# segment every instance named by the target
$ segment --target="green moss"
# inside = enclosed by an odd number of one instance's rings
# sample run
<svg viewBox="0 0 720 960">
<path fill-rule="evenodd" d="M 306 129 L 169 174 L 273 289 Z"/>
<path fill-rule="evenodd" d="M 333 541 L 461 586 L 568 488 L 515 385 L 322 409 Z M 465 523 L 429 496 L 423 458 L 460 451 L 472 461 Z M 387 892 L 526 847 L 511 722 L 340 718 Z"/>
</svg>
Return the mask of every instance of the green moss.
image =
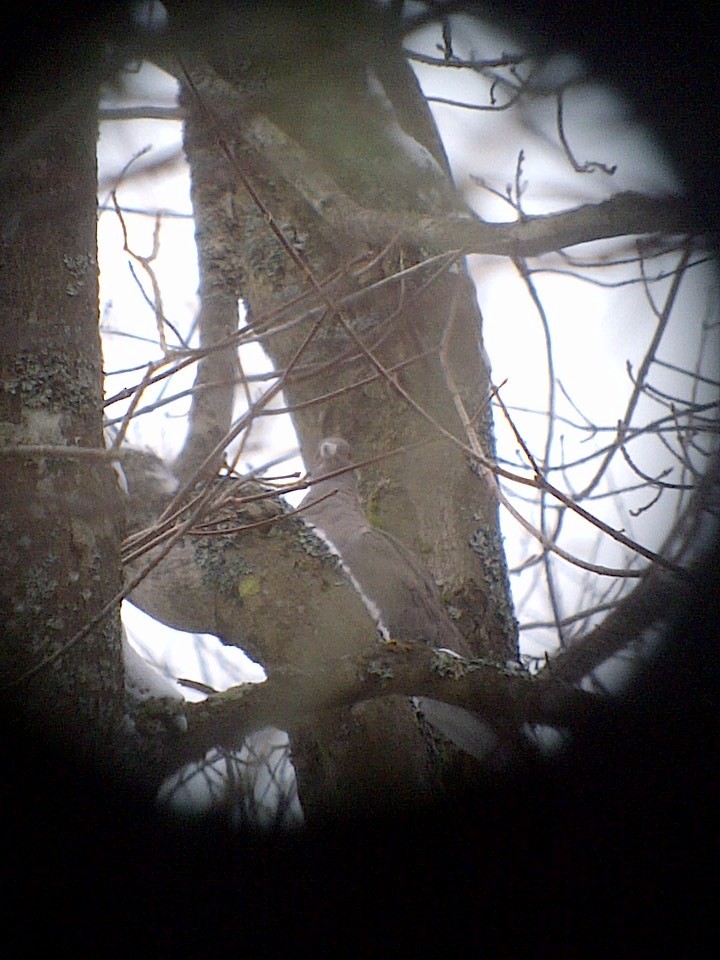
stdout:
<svg viewBox="0 0 720 960">
<path fill-rule="evenodd" d="M 389 680 L 393 678 L 394 674 L 392 668 L 380 660 L 373 660 L 369 662 L 366 673 L 370 676 L 374 676 L 378 677 L 382 680 Z"/>
<path fill-rule="evenodd" d="M 457 656 L 442 649 L 434 650 L 433 658 L 431 662 L 431 670 L 443 677 L 451 677 L 457 679 L 463 677 L 467 672 L 468 668 L 464 659 Z"/>
<path fill-rule="evenodd" d="M 78 296 L 82 291 L 86 285 L 88 276 L 90 276 L 93 283 L 97 266 L 95 258 L 91 255 L 83 254 L 75 256 L 66 255 L 62 258 L 65 266 L 71 277 L 66 286 L 66 292 L 70 297 Z"/>
<path fill-rule="evenodd" d="M 193 542 L 194 552 L 194 561 L 200 571 L 204 584 L 212 589 L 229 597 L 237 597 L 239 583 L 254 572 L 236 546 L 236 540 L 233 535 L 224 536 L 195 538 Z"/>
<path fill-rule="evenodd" d="M 80 360 L 75 352 L 71 358 L 62 353 L 39 350 L 36 354 L 17 354 L 8 365 L 3 386 L 6 393 L 19 397 L 24 408 L 35 408 L 58 407 L 62 409 L 85 409 L 89 403 L 96 403 L 97 370 L 91 363 Z"/>
<path fill-rule="evenodd" d="M 184 734 L 187 730 L 187 720 L 185 710 L 186 705 L 184 701 L 170 698 L 152 698 L 140 704 L 134 717 L 134 721 L 138 730 L 147 736 L 160 737 L 169 735 L 176 736 Z"/>
<path fill-rule="evenodd" d="M 54 597 L 58 588 L 58 582 L 54 574 L 57 569 L 58 559 L 55 555 L 50 554 L 41 560 L 35 562 L 33 566 L 26 569 L 22 575 L 24 600 L 27 611 L 36 616 L 46 609 L 50 600 Z"/>
<path fill-rule="evenodd" d="M 335 567 L 340 567 L 340 561 L 338 557 L 329 547 L 325 540 L 316 534 L 313 529 L 306 524 L 299 518 L 295 518 L 294 522 L 296 526 L 297 539 L 303 549 L 309 556 L 328 561 L 332 563 Z"/>
<path fill-rule="evenodd" d="M 381 494 L 386 491 L 389 485 L 389 481 L 382 481 L 374 488 L 367 501 L 367 505 L 366 509 L 369 522 L 378 529 L 384 530 L 388 527 L 381 515 Z"/>
<path fill-rule="evenodd" d="M 494 528 L 484 525 L 478 528 L 469 540 L 469 544 L 481 559 L 483 580 L 491 606 L 500 624 L 503 634 L 510 639 L 515 640 L 518 632 L 518 624 L 509 601 L 510 591 L 507 568 L 501 538 Z"/>
<path fill-rule="evenodd" d="M 259 578 L 254 575 L 242 578 L 238 581 L 237 588 L 237 593 L 241 600 L 247 600 L 257 596 L 260 592 L 261 586 Z"/>
</svg>

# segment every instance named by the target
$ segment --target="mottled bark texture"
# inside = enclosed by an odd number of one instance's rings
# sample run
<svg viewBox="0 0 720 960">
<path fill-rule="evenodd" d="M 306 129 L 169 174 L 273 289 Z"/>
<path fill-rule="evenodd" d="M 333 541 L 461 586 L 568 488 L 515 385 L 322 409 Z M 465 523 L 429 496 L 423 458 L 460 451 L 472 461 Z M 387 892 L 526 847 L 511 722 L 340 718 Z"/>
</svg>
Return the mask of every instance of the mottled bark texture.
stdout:
<svg viewBox="0 0 720 960">
<path fill-rule="evenodd" d="M 424 561 L 454 613 L 466 649 L 503 663 L 516 655 L 516 635 L 493 495 L 459 448 L 441 436 L 443 430 L 465 440 L 444 362 L 490 456 L 492 431 L 487 401 L 489 384 L 481 346 L 481 318 L 460 254 L 417 242 L 376 240 L 348 221 L 342 230 L 331 213 L 348 202 L 385 215 L 458 213 L 463 208 L 453 189 L 443 150 L 391 19 L 370 5 L 349 3 L 340 12 L 310 5 L 244 10 L 241 18 L 224 8 L 222 29 L 212 30 L 171 65 L 183 84 L 182 102 L 186 115 L 185 149 L 191 168 L 201 266 L 220 280 L 214 289 L 228 302 L 241 293 L 248 308 L 248 331 L 257 336 L 279 371 L 286 371 L 283 386 L 307 460 L 323 435 L 340 434 L 350 440 L 359 459 L 401 446 L 407 450 L 363 470 L 361 495 L 371 522 L 397 536 Z M 317 742 L 310 723 L 305 737 L 295 735 L 294 750 L 305 795 L 335 789 L 344 795 L 376 777 L 371 793 L 399 790 L 424 793 L 430 780 L 428 750 L 404 698 L 397 698 L 394 723 L 388 720 L 388 704 L 358 704 L 336 743 L 339 724 Z M 378 751 L 374 773 L 362 748 L 371 726 Z M 310 780 L 323 771 L 320 790 L 305 779 L 304 760 L 313 767 Z M 399 751 L 409 757 L 411 788 L 403 764 L 389 762 Z M 299 576 L 291 585 L 294 596 L 303 596 L 310 588 Z M 270 588 L 263 615 L 278 617 Z M 346 647 L 337 624 L 334 649 L 340 654 Z"/>
<path fill-rule="evenodd" d="M 88 759 L 110 760 L 124 702 L 118 611 L 102 619 L 87 636 L 24 682 L 21 677 L 46 659 L 59 653 L 121 587 L 119 560 L 119 490 L 109 461 L 17 455 L 3 458 L 0 483 L 2 560 L 1 586 L 3 637 L 0 657 L 4 702 L 16 721 L 29 722 L 35 730 Z M 21 162 L 5 168 L 0 187 L 2 234 L 0 321 L 0 443 L 13 446 L 44 444 L 56 447 L 102 448 L 102 365 L 99 336 L 96 243 L 96 102 L 91 90 L 73 100 L 73 118 L 61 131 L 38 125 L 31 152 Z M 12 128 L 3 131 L 13 143 Z"/>
<path fill-rule="evenodd" d="M 515 653 L 515 632 L 507 595 L 494 499 L 468 465 L 464 453 L 441 438 L 432 420 L 462 439 L 464 434 L 438 357 L 443 337 L 455 382 L 475 422 L 489 453 L 493 449 L 487 403 L 488 380 L 480 346 L 480 320 L 473 289 L 460 265 L 424 264 L 427 257 L 448 252 L 401 246 L 383 250 L 328 229 L 320 212 L 299 196 L 294 186 L 295 156 L 287 156 L 285 170 L 266 157 L 246 133 L 261 109 L 297 141 L 297 156 L 308 156 L 367 205 L 402 210 L 410 206 L 438 213 L 457 201 L 441 171 L 443 159 L 436 142 L 425 133 L 430 119 L 414 78 L 394 40 L 370 16 L 351 27 L 330 17 L 313 20 L 284 13 L 256 22 L 244 17 L 238 43 L 216 37 L 200 68 L 197 50 L 192 57 L 193 87 L 182 96 L 188 114 L 186 146 L 192 169 L 196 215 L 214 228 L 213 246 L 220 248 L 219 232 L 236 273 L 225 281 L 246 297 L 252 327 L 280 370 L 286 369 L 315 322 L 320 326 L 284 384 L 285 396 L 295 407 L 294 419 L 308 459 L 321 436 L 337 433 L 350 439 L 358 457 L 427 439 L 433 440 L 364 470 L 362 492 L 373 521 L 398 535 L 425 559 L 449 600 L 460 611 L 459 627 L 475 649 L 505 658 Z M 407 129 L 419 128 L 438 158 L 434 165 L 418 169 L 388 133 L 383 105 L 368 92 L 368 70 L 381 78 L 388 95 L 404 104 Z M 307 270 L 292 260 L 240 179 L 246 177 Z M 373 148 L 353 150 L 340 135 L 349 116 Z M 232 155 L 218 170 L 219 136 Z M 379 374 L 373 358 L 392 373 L 399 388 Z M 319 293 L 307 272 L 322 283 L 334 276 L 334 283 Z M 300 306 L 286 306 L 298 295 L 306 298 Z"/>
</svg>

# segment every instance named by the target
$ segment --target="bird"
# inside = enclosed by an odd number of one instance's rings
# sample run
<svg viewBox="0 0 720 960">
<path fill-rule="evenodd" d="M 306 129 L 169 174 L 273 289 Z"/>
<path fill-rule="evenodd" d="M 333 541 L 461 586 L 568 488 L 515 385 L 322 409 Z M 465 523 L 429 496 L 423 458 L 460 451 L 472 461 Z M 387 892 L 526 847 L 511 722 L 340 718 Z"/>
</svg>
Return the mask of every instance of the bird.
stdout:
<svg viewBox="0 0 720 960">
<path fill-rule="evenodd" d="M 312 467 L 311 478 L 322 477 L 340 470 L 347 471 L 315 483 L 301 503 L 301 516 L 312 524 L 334 548 L 350 572 L 368 606 L 376 609 L 375 618 L 393 639 L 420 642 L 447 649 L 464 656 L 471 656 L 465 640 L 446 612 L 436 585 L 429 572 L 413 552 L 394 536 L 371 525 L 365 516 L 359 496 L 356 471 L 351 469 L 353 461 L 350 444 L 341 437 L 328 437 L 321 441 Z"/>
<path fill-rule="evenodd" d="M 350 445 L 343 437 L 330 436 L 320 441 L 309 475 L 314 482 L 299 506 L 300 514 L 340 557 L 361 597 L 386 639 L 424 643 L 470 659 L 472 653 L 465 639 L 449 616 L 432 576 L 422 562 L 405 544 L 389 533 L 371 525 L 364 513 L 358 490 L 358 478 Z M 478 759 L 484 759 L 497 745 L 497 737 L 489 726 L 476 715 L 462 708 L 423 697 L 415 697 L 412 701 L 429 723 L 461 748 Z"/>
</svg>

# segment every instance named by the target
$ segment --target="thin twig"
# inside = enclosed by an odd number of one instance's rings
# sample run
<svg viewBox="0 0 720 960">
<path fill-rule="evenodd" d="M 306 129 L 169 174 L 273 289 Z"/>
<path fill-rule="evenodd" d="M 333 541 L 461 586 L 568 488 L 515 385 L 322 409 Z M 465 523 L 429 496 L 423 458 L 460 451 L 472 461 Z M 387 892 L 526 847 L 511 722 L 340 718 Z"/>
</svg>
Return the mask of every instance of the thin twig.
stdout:
<svg viewBox="0 0 720 960">
<path fill-rule="evenodd" d="M 580 498 L 586 497 L 598 484 L 618 450 L 623 443 L 634 412 L 642 392 L 646 377 L 666 329 L 690 256 L 690 245 L 687 243 L 674 275 L 662 312 L 657 315 L 658 322 L 653 336 L 639 369 L 635 385 L 628 402 L 624 416 L 618 423 L 616 437 L 594 476 L 580 494 Z"/>
</svg>

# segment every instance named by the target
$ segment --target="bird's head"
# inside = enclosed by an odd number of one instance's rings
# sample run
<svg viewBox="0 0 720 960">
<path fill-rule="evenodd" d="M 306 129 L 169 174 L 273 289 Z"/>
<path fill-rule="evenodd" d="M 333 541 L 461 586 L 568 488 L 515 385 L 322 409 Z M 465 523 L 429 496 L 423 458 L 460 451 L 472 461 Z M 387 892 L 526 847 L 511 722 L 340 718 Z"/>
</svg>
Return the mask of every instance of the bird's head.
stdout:
<svg viewBox="0 0 720 960">
<path fill-rule="evenodd" d="M 351 465 L 353 461 L 351 448 L 348 442 L 340 437 L 328 437 L 321 440 L 318 446 L 312 470 L 313 476 L 318 476 L 338 470 Z"/>
</svg>

